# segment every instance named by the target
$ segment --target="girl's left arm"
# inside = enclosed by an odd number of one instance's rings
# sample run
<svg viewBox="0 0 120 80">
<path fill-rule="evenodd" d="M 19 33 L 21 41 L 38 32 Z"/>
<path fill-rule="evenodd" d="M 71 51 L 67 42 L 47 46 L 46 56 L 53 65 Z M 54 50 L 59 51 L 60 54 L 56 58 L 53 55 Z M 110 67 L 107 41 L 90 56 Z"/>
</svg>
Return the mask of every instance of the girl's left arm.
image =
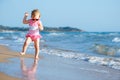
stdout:
<svg viewBox="0 0 120 80">
<path fill-rule="evenodd" d="M 44 29 L 41 21 L 39 21 L 38 26 L 41 32 L 43 29 Z"/>
</svg>

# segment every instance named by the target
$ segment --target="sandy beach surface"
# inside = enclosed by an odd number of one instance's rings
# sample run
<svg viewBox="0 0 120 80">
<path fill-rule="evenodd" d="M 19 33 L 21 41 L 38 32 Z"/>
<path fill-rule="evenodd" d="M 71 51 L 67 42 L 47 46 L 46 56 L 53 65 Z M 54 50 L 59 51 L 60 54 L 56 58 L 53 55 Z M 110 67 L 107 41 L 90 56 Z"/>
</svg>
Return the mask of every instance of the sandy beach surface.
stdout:
<svg viewBox="0 0 120 80">
<path fill-rule="evenodd" d="M 17 56 L 15 53 L 15 52 L 10 51 L 7 47 L 0 45 L 0 61 L 1 63 L 6 62 L 4 63 L 10 62 L 6 59 L 11 58 Z M 1 73 L 0 71 L 0 79 L 3 80 L 18 80 L 20 79 L 16 78 L 9 76 L 4 73 Z"/>
<path fill-rule="evenodd" d="M 34 54 L 27 54 L 24 56 L 20 56 L 18 52 L 12 51 L 7 47 L 3 45 L 0 45 L 0 79 L 3 80 L 120 80 L 120 71 L 118 70 L 113 69 L 105 66 L 95 65 L 97 64 L 91 64 L 87 62 L 83 61 L 78 61 L 73 59 L 70 60 L 65 58 L 53 56 L 54 55 L 49 55 L 44 53 L 40 53 L 40 57 L 41 56 L 39 60 L 35 62 L 34 59 Z"/>
</svg>

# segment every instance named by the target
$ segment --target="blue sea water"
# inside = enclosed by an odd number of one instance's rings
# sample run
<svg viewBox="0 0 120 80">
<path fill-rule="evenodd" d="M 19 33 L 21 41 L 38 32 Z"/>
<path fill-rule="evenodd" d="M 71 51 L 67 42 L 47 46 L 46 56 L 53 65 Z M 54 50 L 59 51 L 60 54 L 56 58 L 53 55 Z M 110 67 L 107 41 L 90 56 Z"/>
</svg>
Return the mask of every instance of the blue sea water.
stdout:
<svg viewBox="0 0 120 80">
<path fill-rule="evenodd" d="M 44 37 L 41 39 L 40 46 L 40 51 L 41 53 L 45 53 L 51 55 L 57 56 L 65 58 L 73 59 L 86 61 L 92 63 L 99 65 L 103 65 L 109 67 L 120 70 L 120 32 L 41 32 L 41 35 Z M 21 51 L 23 44 L 25 40 L 25 38 L 26 32 L 20 31 L 2 31 L 4 32 L 0 32 L 0 44 L 6 45 L 10 47 L 11 49 L 16 51 L 19 52 Z M 34 47 L 32 42 L 28 48 L 27 53 L 34 53 Z"/>
</svg>

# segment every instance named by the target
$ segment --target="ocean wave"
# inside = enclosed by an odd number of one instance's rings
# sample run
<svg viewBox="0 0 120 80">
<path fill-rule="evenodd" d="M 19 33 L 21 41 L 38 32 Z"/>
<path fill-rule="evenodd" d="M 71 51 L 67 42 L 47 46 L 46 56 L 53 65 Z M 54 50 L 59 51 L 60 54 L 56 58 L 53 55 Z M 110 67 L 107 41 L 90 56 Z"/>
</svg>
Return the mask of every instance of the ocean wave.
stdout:
<svg viewBox="0 0 120 80">
<path fill-rule="evenodd" d="M 24 42 L 26 40 L 23 38 L 18 38 L 18 36 L 15 40 L 15 42 Z"/>
<path fill-rule="evenodd" d="M 4 39 L 4 37 L 0 37 L 0 40 Z"/>
<path fill-rule="evenodd" d="M 61 36 L 65 35 L 65 33 L 61 33 L 53 32 L 54 33 L 49 33 L 48 36 Z"/>
<path fill-rule="evenodd" d="M 114 56 L 118 56 L 116 57 L 120 56 L 120 48 L 119 47 L 109 46 L 101 44 L 94 44 L 92 48 L 93 50 L 94 51 L 100 54 L 105 55 Z"/>
<path fill-rule="evenodd" d="M 113 33 L 109 33 L 110 36 L 119 35 L 120 33 L 116 32 L 111 32 Z"/>
<path fill-rule="evenodd" d="M 16 31 L 10 30 L 2 30 L 1 34 L 2 33 L 14 33 Z"/>
<path fill-rule="evenodd" d="M 111 41 L 114 42 L 120 42 L 120 37 L 116 37 Z"/>
<path fill-rule="evenodd" d="M 106 57 L 105 58 L 103 57 L 92 56 L 81 53 L 76 52 L 72 51 L 64 50 L 54 49 L 45 48 L 41 49 L 41 52 L 46 53 L 50 55 L 53 55 L 61 57 L 73 59 L 86 61 L 92 63 L 96 64 L 110 67 L 116 69 L 120 70 L 120 58 Z"/>
</svg>

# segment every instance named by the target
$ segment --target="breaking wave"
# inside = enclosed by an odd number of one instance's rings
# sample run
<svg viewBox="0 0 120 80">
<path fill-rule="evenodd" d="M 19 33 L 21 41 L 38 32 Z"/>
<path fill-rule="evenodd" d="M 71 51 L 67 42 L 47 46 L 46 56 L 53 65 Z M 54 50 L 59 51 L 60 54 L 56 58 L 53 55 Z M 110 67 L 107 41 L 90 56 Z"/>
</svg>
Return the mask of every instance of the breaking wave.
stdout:
<svg viewBox="0 0 120 80">
<path fill-rule="evenodd" d="M 86 54 L 72 51 L 67 50 L 53 49 L 47 48 L 43 48 L 42 47 L 41 52 L 46 53 L 50 55 L 53 55 L 61 57 L 73 59 L 77 60 L 81 60 L 96 64 L 110 67 L 116 69 L 120 70 L 120 58 L 106 57 L 91 56 Z"/>
<path fill-rule="evenodd" d="M 113 42 L 120 42 L 120 38 L 119 37 L 115 37 L 112 41 Z"/>
</svg>

